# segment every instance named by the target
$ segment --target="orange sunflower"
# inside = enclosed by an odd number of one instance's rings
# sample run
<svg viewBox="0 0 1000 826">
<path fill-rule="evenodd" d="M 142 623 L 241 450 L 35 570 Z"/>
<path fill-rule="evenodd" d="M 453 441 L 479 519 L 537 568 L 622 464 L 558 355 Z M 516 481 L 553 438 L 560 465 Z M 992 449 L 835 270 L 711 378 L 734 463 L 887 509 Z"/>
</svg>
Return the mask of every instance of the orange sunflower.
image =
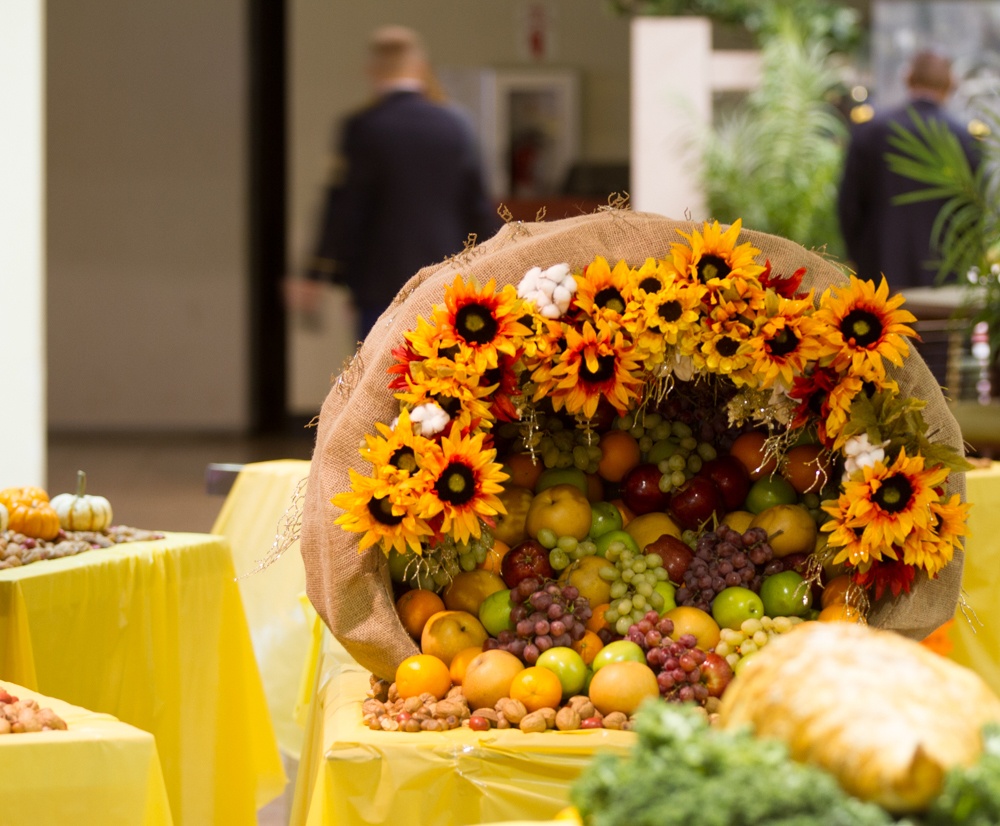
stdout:
<svg viewBox="0 0 1000 826">
<path fill-rule="evenodd" d="M 420 500 L 419 512 L 428 520 L 441 518 L 440 533 L 451 535 L 457 542 L 466 542 L 481 535 L 481 520 L 493 526 L 495 515 L 507 513 L 497 494 L 503 491 L 503 482 L 509 477 L 495 461 L 496 450 L 485 444 L 486 434 L 482 431 L 464 436 L 457 425 L 452 427 L 451 434 L 441 440 L 441 444 L 424 457 L 422 472 L 428 481 Z"/>
<path fill-rule="evenodd" d="M 595 322 L 602 320 L 617 325 L 633 303 L 633 272 L 626 262 L 620 260 L 612 269 L 605 257 L 597 256 L 581 273 L 575 276 L 578 285 L 575 295 L 575 304 L 579 310 Z"/>
<path fill-rule="evenodd" d="M 717 221 L 712 223 L 705 222 L 702 233 L 694 229 L 690 234 L 678 231 L 689 243 L 675 242 L 671 244 L 673 266 L 682 277 L 707 285 L 713 293 L 727 286 L 734 275 L 750 278 L 755 278 L 764 272 L 764 267 L 757 264 L 754 258 L 761 252 L 749 243 L 736 245 L 741 228 L 741 222 L 738 218 L 725 232 Z"/>
<path fill-rule="evenodd" d="M 570 414 L 582 413 L 587 419 L 593 416 L 602 397 L 606 398 L 622 416 L 628 411 L 630 403 L 635 400 L 642 381 L 634 348 L 625 338 L 621 331 L 613 332 L 607 324 L 599 323 L 596 328 L 587 320 L 581 332 L 572 327 L 565 328 L 566 348 L 548 370 L 544 368 L 536 369 L 531 378 L 536 385 L 533 402 L 549 396 L 553 407 L 557 411 L 565 407 Z"/>
<path fill-rule="evenodd" d="M 885 360 L 900 367 L 910 350 L 904 337 L 916 337 L 916 332 L 906 324 L 916 319 L 909 311 L 898 309 L 905 300 L 901 294 L 889 295 L 889 286 L 883 277 L 877 289 L 873 282 L 861 280 L 851 275 L 849 288 L 829 288 L 822 296 L 815 317 L 824 327 L 821 338 L 823 359 L 839 372 L 850 372 L 866 380 L 882 381 L 886 376 Z"/>
<path fill-rule="evenodd" d="M 804 373 L 808 364 L 819 357 L 820 349 L 817 338 L 820 333 L 818 324 L 811 316 L 813 305 L 811 296 L 800 300 L 780 298 L 776 293 L 769 293 L 766 302 L 768 312 L 754 335 L 752 343 L 752 371 L 759 387 L 769 388 L 778 383 L 785 390 L 791 389 L 795 376 Z"/>
<path fill-rule="evenodd" d="M 375 478 L 391 481 L 400 482 L 412 476 L 419 469 L 421 456 L 429 450 L 430 440 L 414 432 L 408 411 L 403 410 L 393 428 L 379 422 L 374 423 L 380 436 L 365 435 L 366 445 L 360 449 L 360 455 L 372 465 Z"/>
</svg>

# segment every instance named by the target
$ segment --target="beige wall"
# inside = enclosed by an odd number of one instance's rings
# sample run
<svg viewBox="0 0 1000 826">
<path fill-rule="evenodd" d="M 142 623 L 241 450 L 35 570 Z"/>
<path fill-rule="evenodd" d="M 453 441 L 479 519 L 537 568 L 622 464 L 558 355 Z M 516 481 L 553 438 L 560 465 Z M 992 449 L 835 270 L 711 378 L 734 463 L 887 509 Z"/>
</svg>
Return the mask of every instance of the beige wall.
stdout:
<svg viewBox="0 0 1000 826">
<path fill-rule="evenodd" d="M 174 429 L 239 430 L 248 422 L 248 365 L 246 233 L 246 105 L 245 4 L 239 0 L 176 0 L 160 3 L 90 0 L 47 3 L 48 388 L 50 426 L 55 429 L 128 430 Z"/>
<path fill-rule="evenodd" d="M 368 94 L 362 70 L 367 35 L 377 26 L 393 22 L 414 27 L 422 33 L 434 64 L 442 68 L 526 68 L 533 65 L 579 69 L 581 84 L 581 159 L 596 161 L 623 161 L 629 157 L 629 27 L 626 19 L 611 14 L 604 0 L 540 0 L 374 0 L 364 3 L 319 2 L 315 0 L 290 0 L 289 203 L 289 271 L 299 273 L 308 259 L 322 193 L 322 184 L 334 126 L 346 113 L 365 102 Z M 320 329 L 290 319 L 290 406 L 296 413 L 317 409 L 329 386 L 330 375 L 354 349 L 344 294 L 331 289 L 327 294 Z M 525 47 L 525 16 L 530 5 L 541 6 L 548 16 L 552 47 L 551 58 L 540 64 L 532 62 Z"/>
</svg>

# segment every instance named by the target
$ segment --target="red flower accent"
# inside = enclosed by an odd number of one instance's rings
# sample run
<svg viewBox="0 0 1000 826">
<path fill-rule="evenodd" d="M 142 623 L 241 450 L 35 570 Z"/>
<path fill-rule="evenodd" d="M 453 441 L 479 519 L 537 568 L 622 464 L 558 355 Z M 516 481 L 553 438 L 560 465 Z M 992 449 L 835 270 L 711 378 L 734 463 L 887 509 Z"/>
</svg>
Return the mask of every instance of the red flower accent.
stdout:
<svg viewBox="0 0 1000 826">
<path fill-rule="evenodd" d="M 902 593 L 909 593 L 915 576 L 915 568 L 903 562 L 901 552 L 899 561 L 885 558 L 874 564 L 865 572 L 855 572 L 852 576 L 853 582 L 866 589 L 874 589 L 875 600 L 881 599 L 887 587 L 896 598 Z"/>
<path fill-rule="evenodd" d="M 410 375 L 410 363 L 414 361 L 423 361 L 423 357 L 417 355 L 408 343 L 392 348 L 391 353 L 397 363 L 387 368 L 387 372 L 392 377 L 388 385 L 389 389 L 404 391 L 408 388 L 407 379 Z"/>
<path fill-rule="evenodd" d="M 798 292 L 806 271 L 806 267 L 800 267 L 789 276 L 773 274 L 769 258 L 765 264 L 764 272 L 760 276 L 760 282 L 765 289 L 772 289 L 779 295 L 788 299 L 804 297 L 808 294 Z"/>
</svg>

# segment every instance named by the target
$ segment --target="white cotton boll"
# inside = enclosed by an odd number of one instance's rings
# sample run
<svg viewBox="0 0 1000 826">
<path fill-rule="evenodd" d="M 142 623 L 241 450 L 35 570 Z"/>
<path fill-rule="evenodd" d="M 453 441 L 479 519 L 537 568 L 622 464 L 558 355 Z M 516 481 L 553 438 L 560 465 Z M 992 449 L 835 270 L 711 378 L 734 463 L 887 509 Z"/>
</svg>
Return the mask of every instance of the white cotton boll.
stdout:
<svg viewBox="0 0 1000 826">
<path fill-rule="evenodd" d="M 547 279 L 543 279 L 538 286 L 539 289 L 547 298 L 552 296 L 553 292 L 556 287 L 556 283 Z"/>
<path fill-rule="evenodd" d="M 533 267 L 523 277 L 518 285 L 517 292 L 519 297 L 523 298 L 527 297 L 527 294 L 536 289 L 540 280 L 542 270 L 538 267 Z"/>
<path fill-rule="evenodd" d="M 572 294 L 564 287 L 560 285 L 555 288 L 552 294 L 552 301 L 556 304 L 564 311 L 568 308 L 572 298 Z"/>
<path fill-rule="evenodd" d="M 448 415 L 441 407 L 434 403 L 425 403 L 414 408 L 410 413 L 410 417 L 420 434 L 428 437 L 441 432 L 445 429 L 450 419 Z"/>
<path fill-rule="evenodd" d="M 679 381 L 691 381 L 695 372 L 693 360 L 689 357 L 685 356 L 676 356 L 672 371 L 674 375 Z"/>
<path fill-rule="evenodd" d="M 544 317 L 550 319 L 557 319 L 563 314 L 559 307 L 553 304 L 547 304 L 540 309 L 540 314 Z"/>
</svg>

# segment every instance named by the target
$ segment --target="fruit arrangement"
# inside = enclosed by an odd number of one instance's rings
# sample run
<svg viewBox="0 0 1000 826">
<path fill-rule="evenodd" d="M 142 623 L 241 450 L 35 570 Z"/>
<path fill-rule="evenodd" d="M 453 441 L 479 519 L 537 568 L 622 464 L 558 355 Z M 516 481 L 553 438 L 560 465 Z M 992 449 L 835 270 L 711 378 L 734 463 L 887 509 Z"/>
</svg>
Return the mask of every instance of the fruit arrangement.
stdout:
<svg viewBox="0 0 1000 826">
<path fill-rule="evenodd" d="M 774 639 L 813 619 L 865 621 L 873 603 L 911 592 L 919 580 L 935 579 L 962 546 L 968 505 L 948 489 L 949 474 L 967 467 L 958 450 L 933 440 L 921 415 L 924 402 L 899 394 L 892 371 L 908 358 L 913 316 L 901 308 L 902 296 L 851 277 L 821 293 L 801 290 L 805 271 L 777 273 L 750 243 L 739 243 L 740 222 L 682 233 L 665 259 L 647 258 L 639 267 L 595 256 L 580 272 L 562 264 L 529 270 L 517 284 L 480 286 L 459 276 L 393 350 L 387 388 L 396 396 L 399 416 L 391 424 L 377 422 L 359 451 L 370 472 L 350 468 L 350 487 L 331 499 L 340 512 L 335 523 L 355 535 L 359 551 L 384 552 L 401 626 L 435 662 L 408 659 L 396 666 L 395 689 L 404 704 L 425 693 L 441 703 L 459 685 L 471 718 L 499 701 L 518 698 L 530 711 L 554 710 L 583 695 L 604 716 L 617 712 L 629 717 L 647 696 L 714 709 L 735 674 Z M 402 667 L 416 669 L 416 695 L 400 689 Z M 532 710 L 524 696 L 544 696 L 547 702 Z"/>
<path fill-rule="evenodd" d="M 31 699 L 21 700 L 17 697 L 10 694 L 4 689 L 0 687 L 0 735 L 5 734 L 31 733 L 44 731 L 67 730 L 67 724 L 49 708 L 41 708 L 35 700 Z"/>
<path fill-rule="evenodd" d="M 20 566 L 48 559 L 55 559 L 130 541 L 145 541 L 162 538 L 162 534 L 121 525 L 112 525 L 112 510 L 107 498 L 85 494 L 86 475 L 79 471 L 76 492 L 59 494 L 50 500 L 47 490 L 37 487 L 17 487 L 0 490 L 0 569 Z"/>
</svg>

